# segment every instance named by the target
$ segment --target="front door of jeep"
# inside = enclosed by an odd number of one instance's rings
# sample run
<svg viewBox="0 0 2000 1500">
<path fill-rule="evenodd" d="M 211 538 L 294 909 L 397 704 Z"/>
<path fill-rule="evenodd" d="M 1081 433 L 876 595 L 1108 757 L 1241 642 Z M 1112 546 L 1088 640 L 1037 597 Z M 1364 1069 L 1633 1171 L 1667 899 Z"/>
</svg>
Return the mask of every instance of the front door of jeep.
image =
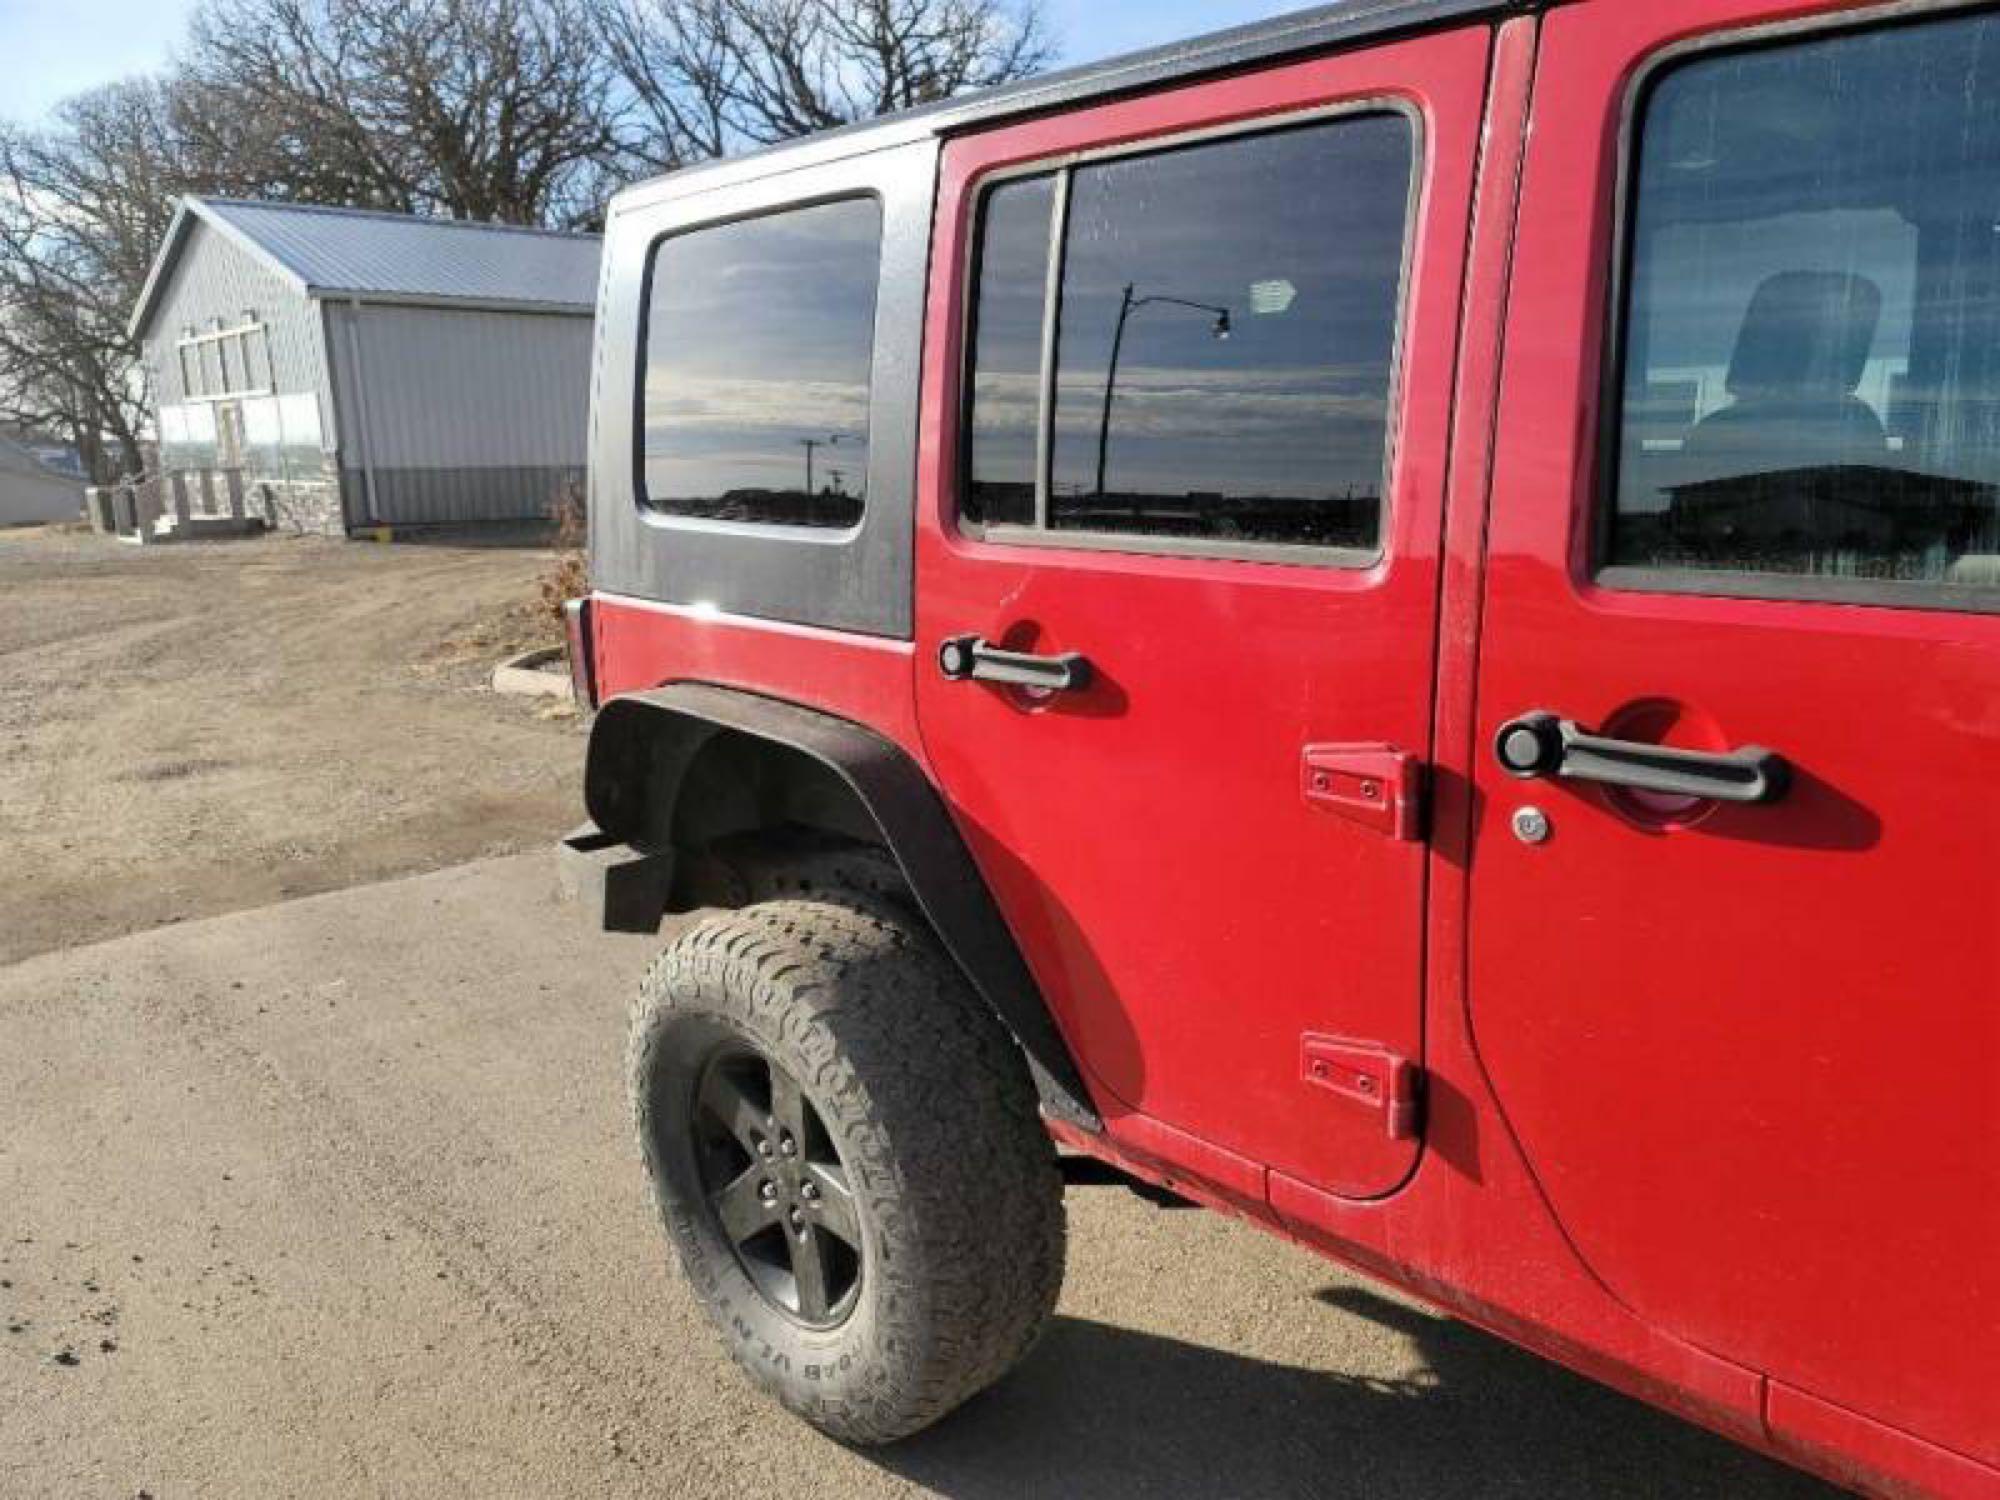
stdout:
<svg viewBox="0 0 2000 1500">
<path fill-rule="evenodd" d="M 1381 1195 L 1406 1178 L 1418 1152 L 1409 1078 L 1420 1053 L 1424 863 L 1418 785 L 1429 746 L 1444 451 L 1459 291 L 1490 36 L 1470 29 L 1208 83 L 972 135 L 946 144 L 934 257 L 918 568 L 918 698 L 923 742 L 964 831 L 1117 1134 L 1183 1143 L 1219 1177 L 1255 1195 L 1264 1164 L 1347 1196 Z"/>
<path fill-rule="evenodd" d="M 2000 354 L 2000 14 L 1840 18 L 1769 0 L 1703 0 L 1683 6 L 1590 5 L 1552 11 L 1544 25 L 1502 380 L 1478 701 L 1482 740 L 1468 948 L 1471 1017 L 1501 1105 L 1579 1253 L 1626 1306 L 1667 1332 L 1769 1375 L 1772 1430 L 1876 1432 L 1853 1412 L 1991 1462 L 2000 1454 Z"/>
</svg>

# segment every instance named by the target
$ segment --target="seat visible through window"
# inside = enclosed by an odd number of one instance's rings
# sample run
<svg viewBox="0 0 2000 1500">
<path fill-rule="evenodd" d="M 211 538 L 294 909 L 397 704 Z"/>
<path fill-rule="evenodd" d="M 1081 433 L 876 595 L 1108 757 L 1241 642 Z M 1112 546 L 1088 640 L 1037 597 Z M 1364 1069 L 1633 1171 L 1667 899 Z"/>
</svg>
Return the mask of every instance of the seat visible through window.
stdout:
<svg viewBox="0 0 2000 1500">
<path fill-rule="evenodd" d="M 1857 395 L 1880 321 L 1883 294 L 1866 276 L 1833 272 L 1787 271 L 1770 276 L 1757 287 L 1740 329 L 1725 383 L 1732 402 L 1698 422 L 1687 447 L 1691 477 L 1720 478 L 1880 459 L 1888 450 L 1886 430 L 1874 410 Z"/>
<path fill-rule="evenodd" d="M 1614 486 L 1601 542 L 1604 570 L 1644 570 L 1611 581 L 1761 595 L 1989 609 L 2000 568 L 2000 195 L 1992 165 L 2000 153 L 2000 97 L 1989 78 L 2000 16 L 1978 15 L 1820 36 L 1786 45 L 1714 53 L 1676 65 L 1651 84 L 1641 117 L 1621 346 L 1623 379 Z"/>
</svg>

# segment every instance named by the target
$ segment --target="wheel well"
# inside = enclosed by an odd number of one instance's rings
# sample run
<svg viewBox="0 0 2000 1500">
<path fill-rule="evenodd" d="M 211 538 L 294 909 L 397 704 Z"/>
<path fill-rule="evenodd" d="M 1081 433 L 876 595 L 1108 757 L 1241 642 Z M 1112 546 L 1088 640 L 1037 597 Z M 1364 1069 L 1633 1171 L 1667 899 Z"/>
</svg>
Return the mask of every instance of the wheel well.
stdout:
<svg viewBox="0 0 2000 1500">
<path fill-rule="evenodd" d="M 880 843 L 881 832 L 857 793 L 828 766 L 795 748 L 734 730 L 721 730 L 709 737 L 693 755 L 680 775 L 677 793 L 666 807 L 666 840 L 678 850 L 705 848 L 724 838 L 762 830 L 806 828 L 861 842 Z"/>
<path fill-rule="evenodd" d="M 894 881 L 895 860 L 877 824 L 858 794 L 824 763 L 793 747 L 734 730 L 723 730 L 706 739 L 682 770 L 673 796 L 663 800 L 656 815 L 657 836 L 672 853 L 674 868 L 668 896 L 668 912 L 746 905 L 768 893 L 772 868 L 841 847 L 876 851 Z"/>
<path fill-rule="evenodd" d="M 607 702 L 593 727 L 586 763 L 585 801 L 600 838 L 673 859 L 671 910 L 699 904 L 738 904 L 750 895 L 727 858 L 750 840 L 796 846 L 799 839 L 867 846 L 887 854 L 865 871 L 907 899 L 1021 1046 L 1049 1112 L 1091 1131 L 1102 1129 L 1079 1070 L 1022 955 L 938 790 L 908 753 L 860 725 L 791 703 L 703 684 L 676 684 Z"/>
<path fill-rule="evenodd" d="M 643 768 L 643 803 L 636 809 L 625 841 L 672 860 L 666 910 L 674 914 L 707 907 L 735 907 L 754 899 L 758 883 L 748 877 L 747 864 L 807 847 L 834 844 L 863 845 L 887 851 L 887 840 L 858 793 L 824 762 L 795 747 L 740 730 L 692 724 L 655 713 L 629 751 L 628 768 Z"/>
<path fill-rule="evenodd" d="M 854 783 L 823 755 L 767 735 L 628 698 L 607 704 L 592 732 L 585 777 L 586 802 L 597 826 L 623 843 L 680 860 L 696 857 L 724 840 L 740 840 L 757 833 L 803 830 L 887 848 L 888 839 Z"/>
</svg>

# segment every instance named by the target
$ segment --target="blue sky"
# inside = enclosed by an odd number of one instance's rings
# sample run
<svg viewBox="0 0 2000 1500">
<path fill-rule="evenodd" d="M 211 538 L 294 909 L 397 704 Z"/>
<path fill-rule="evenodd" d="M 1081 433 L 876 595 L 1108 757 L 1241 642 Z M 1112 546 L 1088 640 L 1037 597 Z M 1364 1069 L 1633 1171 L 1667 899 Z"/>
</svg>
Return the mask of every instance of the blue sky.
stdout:
<svg viewBox="0 0 2000 1500">
<path fill-rule="evenodd" d="M 21 120 L 37 120 L 60 98 L 96 84 L 158 66 L 178 39 L 195 0 L 0 0 L 0 57 L 7 60 L 7 81 L 0 93 L 0 116 Z M 1080 62 L 1300 8 L 1310 0 L 1045 0 L 1045 9 L 1064 46 L 1064 62 Z"/>
</svg>

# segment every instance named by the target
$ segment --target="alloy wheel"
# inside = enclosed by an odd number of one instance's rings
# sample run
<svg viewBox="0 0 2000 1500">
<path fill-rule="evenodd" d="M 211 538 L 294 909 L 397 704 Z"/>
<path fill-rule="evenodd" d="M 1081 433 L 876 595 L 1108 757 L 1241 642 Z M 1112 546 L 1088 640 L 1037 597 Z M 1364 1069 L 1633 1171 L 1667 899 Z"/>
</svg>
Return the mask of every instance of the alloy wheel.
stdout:
<svg viewBox="0 0 2000 1500">
<path fill-rule="evenodd" d="M 845 1320 L 857 1300 L 864 1266 L 863 1236 L 846 1169 L 815 1106 L 786 1069 L 746 1047 L 720 1049 L 706 1064 L 694 1096 L 691 1125 L 702 1195 L 719 1231 L 761 1296 L 788 1318 L 812 1329 L 832 1328 Z"/>
</svg>

